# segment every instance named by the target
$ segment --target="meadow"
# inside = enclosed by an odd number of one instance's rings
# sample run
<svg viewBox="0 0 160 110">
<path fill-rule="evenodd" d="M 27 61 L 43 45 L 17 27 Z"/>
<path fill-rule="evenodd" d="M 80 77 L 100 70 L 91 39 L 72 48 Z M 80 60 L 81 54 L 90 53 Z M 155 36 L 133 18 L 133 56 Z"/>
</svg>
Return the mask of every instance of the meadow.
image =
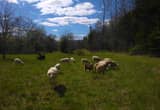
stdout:
<svg viewBox="0 0 160 110">
<path fill-rule="evenodd" d="M 14 55 L 7 55 L 7 58 L 12 59 L 18 57 L 22 59 L 26 63 L 23 65 L 18 65 L 14 64 L 12 60 L 2 60 L 0 55 L 0 110 L 159 110 L 160 106 L 160 59 L 152 57 L 144 56 L 130 56 L 126 54 L 103 52 L 90 53 L 89 55 L 80 56 L 72 54 L 65 54 L 56 52 L 54 53 L 46 54 L 46 58 L 43 62 L 36 59 L 36 55 L 24 55 L 20 54 Z M 119 69 L 106 71 L 105 74 L 101 74 L 92 72 L 84 72 L 83 66 L 80 61 L 81 58 L 84 57 L 91 59 L 91 55 L 97 55 L 101 57 L 109 57 L 115 60 L 119 63 Z M 64 97 L 59 97 L 59 95 L 53 90 L 53 86 L 47 76 L 47 70 L 52 66 L 58 62 L 60 58 L 70 56 L 74 57 L 76 59 L 76 63 L 62 64 L 61 67 L 61 73 L 57 76 L 56 80 L 57 84 L 65 85 L 66 91 Z"/>
</svg>

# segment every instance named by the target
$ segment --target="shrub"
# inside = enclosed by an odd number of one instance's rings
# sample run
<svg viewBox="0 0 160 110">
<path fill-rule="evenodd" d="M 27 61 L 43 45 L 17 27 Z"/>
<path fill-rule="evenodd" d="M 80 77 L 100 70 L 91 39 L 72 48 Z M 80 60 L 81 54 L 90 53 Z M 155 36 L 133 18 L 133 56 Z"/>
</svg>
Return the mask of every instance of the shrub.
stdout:
<svg viewBox="0 0 160 110">
<path fill-rule="evenodd" d="M 130 49 L 129 52 L 130 55 L 141 55 L 146 53 L 146 50 L 144 45 L 136 45 L 136 46 Z"/>
<path fill-rule="evenodd" d="M 74 51 L 74 54 L 81 56 L 85 55 L 89 55 L 90 53 L 91 52 L 86 49 L 78 49 Z"/>
</svg>

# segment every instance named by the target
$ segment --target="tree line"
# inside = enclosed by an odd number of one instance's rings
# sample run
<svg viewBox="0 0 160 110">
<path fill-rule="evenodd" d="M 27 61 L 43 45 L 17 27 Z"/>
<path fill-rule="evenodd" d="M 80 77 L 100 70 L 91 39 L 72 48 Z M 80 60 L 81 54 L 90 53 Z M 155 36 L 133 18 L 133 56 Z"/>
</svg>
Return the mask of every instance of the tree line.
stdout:
<svg viewBox="0 0 160 110">
<path fill-rule="evenodd" d="M 103 22 L 101 21 L 97 22 L 96 26 L 90 28 L 90 32 L 88 36 L 84 39 L 86 40 L 87 39 L 89 47 L 87 47 L 91 50 L 99 50 L 120 51 L 129 52 L 132 54 L 148 54 L 153 55 L 160 56 L 160 7 L 160 1 L 156 0 L 103 0 L 103 4 L 105 8 L 103 9 Z M 110 15 L 110 19 L 109 23 L 104 21 L 106 17 L 107 16 L 108 16 L 106 11 L 108 11 Z M 114 4 L 114 6 L 112 5 L 110 4 Z"/>
<path fill-rule="evenodd" d="M 99 51 L 104 50 L 109 51 L 124 52 L 128 52 L 132 54 L 148 54 L 153 55 L 160 56 L 160 13 L 160 1 L 156 0 L 101 0 L 102 6 L 103 4 L 101 20 L 97 22 L 94 26 L 90 26 L 90 31 L 87 36 L 84 36 L 82 40 L 74 40 L 75 36 L 71 33 L 65 33 L 61 36 L 59 40 L 55 40 L 56 36 L 54 35 L 47 35 L 43 27 L 37 25 L 33 23 L 31 19 L 24 17 L 15 15 L 14 10 L 9 4 L 5 2 L 0 4 L 0 52 L 4 58 L 7 53 L 32 53 L 47 52 L 51 52 L 59 50 L 66 53 L 70 53 L 77 49 L 87 49 L 93 51 Z M 106 21 L 106 18 L 110 19 Z"/>
</svg>

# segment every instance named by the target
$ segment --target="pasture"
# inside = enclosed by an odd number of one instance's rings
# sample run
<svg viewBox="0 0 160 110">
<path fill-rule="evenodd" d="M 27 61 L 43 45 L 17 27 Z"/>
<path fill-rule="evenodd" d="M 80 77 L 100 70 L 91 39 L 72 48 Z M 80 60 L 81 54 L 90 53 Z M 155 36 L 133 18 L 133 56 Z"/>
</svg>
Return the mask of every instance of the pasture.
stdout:
<svg viewBox="0 0 160 110">
<path fill-rule="evenodd" d="M 47 53 L 45 61 L 40 61 L 36 59 L 36 55 L 8 55 L 7 58 L 12 59 L 16 57 L 23 59 L 25 65 L 18 65 L 14 64 L 12 60 L 2 60 L 0 55 L 0 110 L 158 110 L 160 106 L 160 59 L 151 57 L 143 56 L 130 56 L 126 54 L 122 54 L 103 52 L 92 53 L 85 56 L 81 56 L 70 54 L 65 54 L 57 52 L 56 53 L 48 54 Z M 119 69 L 106 71 L 105 74 L 101 74 L 92 72 L 84 72 L 83 66 L 80 60 L 83 57 L 90 59 L 92 55 L 97 55 L 101 57 L 110 57 L 119 62 Z M 66 91 L 64 97 L 59 97 L 59 95 L 53 90 L 53 86 L 50 82 L 47 76 L 47 71 L 50 67 L 55 65 L 61 57 L 73 57 L 76 59 L 76 63 L 66 63 L 61 65 L 61 71 L 56 80 L 57 84 L 65 85 Z"/>
</svg>

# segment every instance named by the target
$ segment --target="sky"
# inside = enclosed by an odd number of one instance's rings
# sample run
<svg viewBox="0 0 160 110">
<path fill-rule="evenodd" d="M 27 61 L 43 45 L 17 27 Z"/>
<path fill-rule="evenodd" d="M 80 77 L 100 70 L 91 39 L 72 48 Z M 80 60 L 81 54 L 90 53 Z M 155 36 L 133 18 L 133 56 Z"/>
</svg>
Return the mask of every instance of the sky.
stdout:
<svg viewBox="0 0 160 110">
<path fill-rule="evenodd" d="M 35 23 L 41 26 L 43 26 L 47 33 L 48 34 L 53 34 L 59 37 L 65 33 L 68 32 L 72 32 L 76 37 L 76 39 L 80 39 L 84 36 L 88 34 L 90 25 L 94 25 L 101 17 L 101 0 L 0 0 L 1 1 L 6 1 L 16 7 L 16 14 L 27 17 L 31 18 Z"/>
</svg>

